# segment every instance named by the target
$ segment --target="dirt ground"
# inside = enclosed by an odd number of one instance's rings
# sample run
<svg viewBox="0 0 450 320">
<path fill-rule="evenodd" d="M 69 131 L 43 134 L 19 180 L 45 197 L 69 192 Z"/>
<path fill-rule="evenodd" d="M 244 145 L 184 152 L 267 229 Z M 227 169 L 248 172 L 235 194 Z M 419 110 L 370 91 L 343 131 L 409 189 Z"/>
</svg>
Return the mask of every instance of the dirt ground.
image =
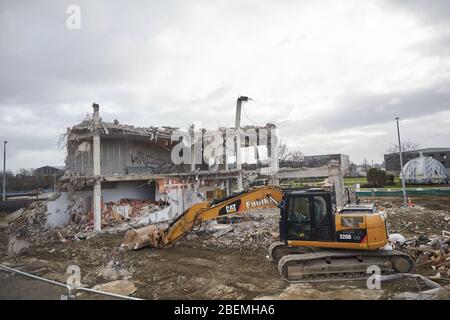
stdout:
<svg viewBox="0 0 450 320">
<path fill-rule="evenodd" d="M 0 231 L 0 260 L 3 264 L 54 280 L 65 283 L 68 276 L 66 272 L 68 265 L 78 265 L 81 271 L 81 282 L 88 287 L 112 281 L 102 272 L 109 264 L 127 270 L 137 289 L 133 296 L 146 299 L 339 299 L 388 299 L 394 294 L 405 290 L 416 291 L 420 290 L 420 286 L 414 282 L 403 281 L 383 284 L 382 290 L 368 290 L 365 281 L 338 283 L 300 284 L 290 284 L 281 280 L 275 264 L 267 259 L 267 248 L 252 248 L 243 246 L 240 250 L 215 245 L 213 241 L 199 238 L 181 240 L 171 247 L 157 250 L 147 248 L 136 251 L 128 251 L 119 249 L 124 234 L 104 234 L 87 240 L 62 242 L 51 238 L 43 245 L 32 246 L 17 256 L 7 256 L 9 236 L 4 228 Z M 0 271 L 0 299 L 59 299 L 61 290 L 50 287 L 46 284 Z M 450 210 L 450 199 L 436 197 L 435 199 L 413 198 L 414 203 L 426 207 L 425 211 L 436 210 Z M 385 203 L 389 201 L 401 205 L 401 199 L 378 198 L 374 200 Z M 84 293 L 78 298 L 85 299 L 103 298 Z M 399 230 L 403 223 L 398 222 Z"/>
<path fill-rule="evenodd" d="M 90 287 L 107 281 L 98 275 L 97 271 L 104 266 L 104 261 L 112 256 L 128 270 L 134 271 L 132 278 L 137 288 L 136 292 L 133 296 L 146 299 L 324 299 L 377 299 L 388 298 L 388 292 L 395 291 L 397 287 L 391 285 L 383 290 L 368 290 L 365 281 L 311 284 L 290 284 L 280 279 L 276 266 L 268 260 L 266 250 L 260 249 L 255 250 L 245 249 L 239 251 L 223 248 L 205 248 L 200 245 L 191 243 L 187 244 L 182 243 L 163 250 L 144 249 L 137 251 L 120 251 L 118 247 L 122 239 L 122 235 L 105 235 L 98 238 L 76 243 L 51 245 L 56 250 L 50 253 L 46 248 L 33 249 L 15 259 L 8 258 L 3 261 L 21 269 L 43 277 L 65 283 L 68 276 L 66 272 L 68 266 L 74 264 L 79 266 L 81 270 L 82 283 Z M 58 299 L 65 290 L 17 275 L 13 276 L 7 273 L 0 273 L 0 299 Z M 83 293 L 79 298 L 84 299 L 105 299 L 105 297 Z"/>
<path fill-rule="evenodd" d="M 192 244 L 180 243 L 170 248 L 159 250 L 144 249 L 137 251 L 121 251 L 119 247 L 124 235 L 105 235 L 81 242 L 63 243 L 56 243 L 49 246 L 55 251 L 50 252 L 48 248 L 32 248 L 26 253 L 16 258 L 10 258 L 4 257 L 2 261 L 44 277 L 62 282 L 67 279 L 66 270 L 69 265 L 78 265 L 81 270 L 82 283 L 91 286 L 108 281 L 98 275 L 98 270 L 104 266 L 105 262 L 112 259 L 121 264 L 123 268 L 133 272 L 132 278 L 137 288 L 136 296 L 149 299 L 252 299 L 259 296 L 275 294 L 287 287 L 287 283 L 281 280 L 275 267 L 266 257 L 266 251 L 262 249 L 237 251 L 232 249 L 220 248 L 205 248 Z M 4 235 L 1 241 L 5 251 L 6 240 Z M 1 285 L 0 297 L 2 297 L 1 291 L 8 289 Z"/>
</svg>

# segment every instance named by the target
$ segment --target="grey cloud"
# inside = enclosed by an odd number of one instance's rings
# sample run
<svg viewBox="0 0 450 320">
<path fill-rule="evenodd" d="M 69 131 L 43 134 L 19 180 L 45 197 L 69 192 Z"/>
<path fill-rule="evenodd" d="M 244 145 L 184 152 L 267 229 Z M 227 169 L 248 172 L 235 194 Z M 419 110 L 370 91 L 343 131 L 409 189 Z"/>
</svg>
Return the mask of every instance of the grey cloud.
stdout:
<svg viewBox="0 0 450 320">
<path fill-rule="evenodd" d="M 397 116 L 403 119 L 410 119 L 427 115 L 433 114 L 450 109 L 450 93 L 438 93 L 436 87 L 425 89 L 409 92 L 394 92 L 382 95 L 371 95 L 369 94 L 356 96 L 348 95 L 338 102 L 339 107 L 330 112 L 323 114 L 319 117 L 302 121 L 297 125 L 305 130 L 327 131 L 329 132 L 341 130 L 346 128 L 359 127 L 381 124 L 391 121 Z M 389 104 L 394 99 L 400 99 L 401 102 L 397 104 Z"/>
<path fill-rule="evenodd" d="M 430 24 L 448 23 L 450 16 L 450 2 L 447 0 L 382 0 L 381 2 L 388 8 L 392 8 L 396 10 L 402 10 L 411 14 L 418 18 L 423 22 Z"/>
</svg>

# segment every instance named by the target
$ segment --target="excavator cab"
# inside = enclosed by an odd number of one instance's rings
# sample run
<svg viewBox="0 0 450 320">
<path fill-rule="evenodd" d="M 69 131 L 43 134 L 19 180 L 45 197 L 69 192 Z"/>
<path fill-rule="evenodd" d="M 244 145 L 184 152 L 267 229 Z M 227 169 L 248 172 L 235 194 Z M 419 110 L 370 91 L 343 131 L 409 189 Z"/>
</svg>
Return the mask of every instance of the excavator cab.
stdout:
<svg viewBox="0 0 450 320">
<path fill-rule="evenodd" d="M 322 189 L 309 189 L 307 190 L 301 190 L 285 191 L 283 195 L 283 199 L 280 205 L 280 239 L 282 242 L 293 241 L 331 241 L 335 238 L 334 215 L 335 207 L 333 193 Z"/>
<path fill-rule="evenodd" d="M 308 189 L 306 190 L 294 190 L 284 191 L 282 200 L 280 204 L 280 241 L 292 247 L 304 246 L 355 249 L 377 249 L 387 245 L 388 237 L 384 214 L 377 211 L 373 204 L 348 204 L 338 212 L 336 208 L 334 190 L 329 191 L 322 189 Z"/>
</svg>

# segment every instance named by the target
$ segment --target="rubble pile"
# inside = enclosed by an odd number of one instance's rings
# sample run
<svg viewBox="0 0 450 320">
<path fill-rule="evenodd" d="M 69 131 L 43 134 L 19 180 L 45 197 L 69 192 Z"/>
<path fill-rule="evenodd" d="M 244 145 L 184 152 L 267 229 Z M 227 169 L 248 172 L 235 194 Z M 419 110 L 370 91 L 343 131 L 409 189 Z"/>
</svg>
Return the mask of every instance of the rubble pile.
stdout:
<svg viewBox="0 0 450 320">
<path fill-rule="evenodd" d="M 9 224 L 9 233 L 18 237 L 27 237 L 35 235 L 40 235 L 38 234 L 47 229 L 45 225 L 47 218 L 47 201 L 38 201 L 30 204 L 28 207 L 20 209 L 15 212 L 7 217 L 7 221 Z"/>
<path fill-rule="evenodd" d="M 450 212 L 443 210 L 432 210 L 419 206 L 415 206 L 411 208 L 402 208 L 390 203 L 384 203 L 380 205 L 384 207 L 387 217 L 388 226 L 391 233 L 398 232 L 408 236 L 427 234 L 441 234 L 443 230 L 446 231 L 450 231 Z"/>
<path fill-rule="evenodd" d="M 415 206 L 411 208 L 401 208 L 389 202 L 385 202 L 380 205 L 386 208 L 387 222 L 390 233 L 398 232 L 402 234 L 406 237 L 406 241 L 401 245 L 400 249 L 406 252 L 415 259 L 416 265 L 416 269 L 420 272 L 426 273 L 439 278 L 450 278 L 450 213 L 445 210 L 432 210 L 419 206 Z"/>
<path fill-rule="evenodd" d="M 20 254 L 22 250 L 16 249 L 19 246 L 24 248 L 29 246 L 30 243 L 37 245 L 46 243 L 53 238 L 59 238 L 60 233 L 59 233 L 58 229 L 51 229 L 46 225 L 47 217 L 47 201 L 37 201 L 32 203 L 27 208 L 22 208 L 7 216 L 4 220 L 8 225 L 9 242 L 8 247 L 8 254 Z"/>
<path fill-rule="evenodd" d="M 442 277 L 450 278 L 450 234 L 443 233 L 441 236 L 427 236 L 423 235 L 416 237 L 407 240 L 403 246 L 408 254 L 416 260 L 416 267 L 418 270 L 431 269 L 432 273 L 439 278 Z"/>
<path fill-rule="evenodd" d="M 14 228 L 24 224 L 25 223 L 30 225 L 34 225 L 36 224 L 44 227 L 47 217 L 47 201 L 38 201 L 31 203 L 28 207 L 20 209 L 15 212 L 7 217 L 8 222 L 10 223 L 10 227 Z"/>
<path fill-rule="evenodd" d="M 61 178 L 57 179 L 60 186 L 61 190 L 66 190 L 70 192 L 77 190 L 82 190 L 88 188 L 92 188 L 100 177 L 94 176 L 84 176 L 79 173 L 73 172 L 69 170 L 66 170 Z"/>
<path fill-rule="evenodd" d="M 188 239 L 199 239 L 203 240 L 203 246 L 212 246 L 234 248 L 268 248 L 272 242 L 278 240 L 279 216 L 279 211 L 272 209 L 260 209 L 253 212 L 242 215 L 228 217 L 224 223 L 219 223 L 216 221 L 207 221 L 203 223 L 200 229 L 188 235 Z"/>
<path fill-rule="evenodd" d="M 102 227 L 113 227 L 123 223 L 136 221 L 145 215 L 156 212 L 161 210 L 163 206 L 168 205 L 165 203 L 160 201 L 156 202 L 151 200 L 136 200 L 122 199 L 121 201 L 105 203 L 102 212 Z M 87 215 L 88 226 L 93 228 L 94 220 L 93 210 L 90 210 Z"/>
<path fill-rule="evenodd" d="M 94 236 L 94 218 L 92 209 L 85 213 L 81 210 L 76 202 L 67 209 L 70 215 L 69 223 L 63 226 L 57 227 L 52 227 L 47 224 L 47 216 L 48 218 L 47 205 L 48 201 L 35 201 L 27 207 L 19 210 L 9 215 L 2 223 L 6 223 L 5 228 L 8 228 L 9 237 L 14 240 L 12 246 L 20 240 L 25 240 L 30 243 L 37 245 L 48 243 L 52 241 L 79 241 Z M 125 231 L 129 229 L 147 224 L 146 222 L 151 214 L 159 211 L 168 204 L 162 201 L 138 200 L 123 199 L 116 202 L 111 202 L 103 204 L 102 211 L 102 226 L 104 233 L 113 233 Z"/>
</svg>

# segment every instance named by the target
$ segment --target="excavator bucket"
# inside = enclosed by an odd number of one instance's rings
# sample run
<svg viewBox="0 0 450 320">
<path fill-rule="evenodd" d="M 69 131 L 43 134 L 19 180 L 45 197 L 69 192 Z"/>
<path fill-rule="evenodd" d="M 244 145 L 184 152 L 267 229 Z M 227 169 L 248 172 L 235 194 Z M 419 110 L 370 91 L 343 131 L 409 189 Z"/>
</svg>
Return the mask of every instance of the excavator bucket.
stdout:
<svg viewBox="0 0 450 320">
<path fill-rule="evenodd" d="M 153 248 L 161 248 L 163 245 L 162 240 L 163 242 L 163 230 L 154 225 L 150 225 L 145 227 L 137 229 L 127 231 L 124 238 L 123 242 L 120 246 L 130 249 L 136 250 L 145 247 L 149 246 Z"/>
</svg>

